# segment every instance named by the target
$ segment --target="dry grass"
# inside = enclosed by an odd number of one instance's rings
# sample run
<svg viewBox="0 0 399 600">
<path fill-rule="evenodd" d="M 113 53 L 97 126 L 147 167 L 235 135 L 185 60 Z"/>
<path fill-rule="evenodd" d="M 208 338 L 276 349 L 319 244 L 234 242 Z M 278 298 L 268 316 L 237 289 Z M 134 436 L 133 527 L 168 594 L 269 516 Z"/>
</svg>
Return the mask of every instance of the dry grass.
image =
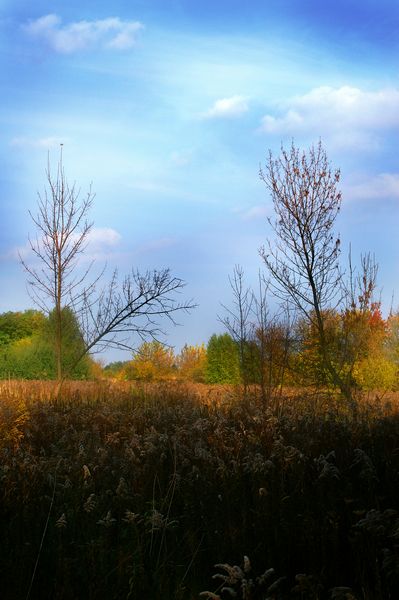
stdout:
<svg viewBox="0 0 399 600">
<path fill-rule="evenodd" d="M 262 407 L 253 389 L 244 400 L 238 388 L 179 384 L 154 384 L 67 382 L 60 400 L 55 401 L 55 385 L 50 382 L 4 382 L 0 383 L 0 525 L 1 529 L 0 570 L 2 598 L 85 599 L 90 600 L 126 598 L 156 600 L 197 598 L 200 591 L 212 587 L 212 564 L 236 565 L 244 554 L 250 556 L 255 574 L 273 567 L 275 576 L 266 582 L 272 592 L 243 576 L 228 585 L 233 591 L 212 588 L 215 596 L 264 600 L 268 593 L 270 598 L 333 598 L 329 590 L 347 587 L 358 600 L 393 600 L 399 585 L 399 477 L 399 396 L 360 399 L 357 421 L 337 397 L 288 389 L 268 408 Z"/>
<path fill-rule="evenodd" d="M 151 398 L 170 396 L 194 399 L 206 405 L 227 405 L 244 397 L 242 386 L 225 384 L 211 385 L 173 380 L 157 382 L 124 381 L 104 379 L 93 381 L 67 381 L 63 384 L 62 401 L 87 401 L 91 402 L 120 400 L 122 398 L 132 397 Z M 328 391 L 315 390 L 311 388 L 292 388 L 275 391 L 271 404 L 275 407 L 283 409 L 293 401 L 295 410 L 300 410 L 304 405 L 307 411 L 310 407 L 314 410 L 329 408 L 333 405 L 340 411 L 343 405 L 342 399 Z M 24 399 L 24 401 L 56 401 L 57 384 L 55 381 L 31 380 L 0 380 L 0 398 L 7 399 Z M 376 406 L 390 414 L 399 410 L 399 392 L 383 391 L 376 391 L 359 394 L 358 399 L 359 405 L 364 408 L 371 407 L 372 413 Z M 256 386 L 250 386 L 247 394 L 249 398 L 255 398 L 260 396 L 260 389 Z"/>
<path fill-rule="evenodd" d="M 63 384 L 62 393 L 62 400 L 67 401 L 83 400 L 93 402 L 107 400 L 111 402 L 127 396 L 131 397 L 132 395 L 151 398 L 173 394 L 182 397 L 195 398 L 205 403 L 223 403 L 235 398 L 240 395 L 240 387 L 228 385 L 214 385 L 177 381 L 152 382 L 122 381 L 105 379 L 96 381 L 67 381 Z M 54 401 L 56 397 L 57 385 L 56 381 L 28 380 L 0 380 L 0 398 L 6 399 L 15 398 L 22 398 L 33 401 Z"/>
</svg>

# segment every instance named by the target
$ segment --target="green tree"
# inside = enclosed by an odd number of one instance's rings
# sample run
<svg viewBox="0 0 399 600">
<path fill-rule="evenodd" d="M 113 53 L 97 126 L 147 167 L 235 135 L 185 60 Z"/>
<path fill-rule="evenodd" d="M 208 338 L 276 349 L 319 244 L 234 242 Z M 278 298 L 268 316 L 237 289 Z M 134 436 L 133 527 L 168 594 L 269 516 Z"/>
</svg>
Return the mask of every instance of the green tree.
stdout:
<svg viewBox="0 0 399 600">
<path fill-rule="evenodd" d="M 61 333 L 61 345 L 63 349 L 61 357 L 61 368 L 63 373 L 68 373 L 68 376 L 73 379 L 84 379 L 90 377 L 90 369 L 91 361 L 89 356 L 85 352 L 85 344 L 79 323 L 73 311 L 70 307 L 64 307 L 61 311 L 62 328 Z M 40 342 L 43 346 L 51 349 L 52 355 L 49 366 L 53 379 L 58 378 L 58 355 L 56 350 L 58 345 L 58 339 L 56 335 L 58 324 L 58 312 L 54 309 L 49 315 L 44 326 Z"/>
<path fill-rule="evenodd" d="M 30 337 L 42 329 L 45 321 L 45 317 L 43 313 L 39 311 L 30 309 L 22 312 L 11 312 L 11 311 L 0 314 L 0 347 L 21 339 Z"/>
<path fill-rule="evenodd" d="M 254 296 L 250 289 L 245 286 L 244 277 L 244 272 L 241 266 L 235 265 L 232 276 L 229 276 L 229 282 L 232 293 L 232 306 L 228 307 L 222 304 L 226 314 L 226 316 L 218 318 L 225 327 L 228 333 L 237 345 L 239 352 L 240 374 L 245 396 L 247 387 L 251 380 L 251 369 L 252 359 L 249 342 L 251 326 L 250 317 L 254 300 Z"/>
<path fill-rule="evenodd" d="M 371 355 L 359 361 L 354 368 L 354 377 L 356 382 L 362 390 L 369 391 L 377 390 L 382 391 L 391 391 L 396 389 L 398 376 L 397 370 L 397 366 L 384 355 L 382 354 L 375 356 Z"/>
<path fill-rule="evenodd" d="M 49 368 L 49 364 L 51 360 L 51 350 L 46 354 L 43 347 L 38 340 L 38 336 L 35 335 L 30 337 L 22 338 L 11 343 L 7 346 L 3 348 L 0 357 L 0 374 L 1 378 L 25 379 L 46 379 L 50 377 Z"/>
<path fill-rule="evenodd" d="M 230 335 L 228 333 L 219 335 L 213 334 L 209 340 L 207 347 L 207 358 L 206 383 L 221 383 L 236 384 L 240 382 L 240 361 L 239 348 Z"/>
<path fill-rule="evenodd" d="M 23 313 L 8 313 L 0 316 L 0 329 L 4 325 L 2 332 L 8 330 L 7 339 L 4 334 L 2 340 L 8 339 L 8 343 L 0 345 L 0 377 L 7 377 L 29 379 L 55 379 L 57 375 L 56 355 L 54 351 L 54 334 L 55 320 L 52 312 L 47 319 L 42 313 L 35 311 L 27 311 Z M 71 309 L 65 308 L 63 312 L 63 320 L 65 324 L 63 331 L 63 342 L 65 349 L 62 359 L 64 369 L 70 371 L 70 378 L 86 378 L 90 376 L 92 363 L 90 357 L 86 357 L 74 367 L 76 355 L 81 351 L 83 342 L 78 323 Z"/>
<path fill-rule="evenodd" d="M 124 379 L 126 374 L 125 373 L 126 369 L 129 365 L 129 361 L 115 361 L 107 364 L 103 369 L 103 376 L 109 378 Z"/>
</svg>

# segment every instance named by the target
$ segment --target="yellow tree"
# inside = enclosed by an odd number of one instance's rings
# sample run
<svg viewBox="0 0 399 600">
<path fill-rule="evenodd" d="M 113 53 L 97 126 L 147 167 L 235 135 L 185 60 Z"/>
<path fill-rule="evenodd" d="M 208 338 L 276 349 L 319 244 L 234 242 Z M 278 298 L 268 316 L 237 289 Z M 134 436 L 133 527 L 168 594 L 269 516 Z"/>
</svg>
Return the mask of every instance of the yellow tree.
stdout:
<svg viewBox="0 0 399 600">
<path fill-rule="evenodd" d="M 329 353 L 334 359 L 334 367 L 342 379 L 346 379 L 352 387 L 365 390 L 382 389 L 392 389 L 395 384 L 397 367 L 388 352 L 389 332 L 388 323 L 383 319 L 380 308 L 379 303 L 371 303 L 370 306 L 361 308 L 352 306 L 341 312 L 330 310 L 323 315 L 325 326 L 325 338 Z M 320 358 L 317 333 L 312 325 L 302 321 L 298 327 L 299 338 L 301 342 L 300 351 L 297 357 L 297 365 L 302 384 L 322 384 L 329 383 L 325 375 L 323 363 Z"/>
<path fill-rule="evenodd" d="M 389 331 L 389 324 L 383 317 L 381 311 L 381 302 L 375 299 L 376 280 L 378 271 L 378 266 L 370 253 L 361 257 L 361 266 L 360 273 L 355 277 L 349 256 L 350 278 L 349 303 L 342 315 L 342 323 L 345 357 L 348 365 L 347 369 L 356 386 L 364 390 L 383 389 L 392 389 L 395 383 L 396 373 L 396 367 L 388 353 Z"/>
<path fill-rule="evenodd" d="M 127 378 L 150 381 L 170 379 L 175 376 L 175 359 L 173 349 L 166 347 L 158 341 L 154 340 L 149 342 L 143 342 L 136 353 L 133 359 L 126 369 Z"/>
<path fill-rule="evenodd" d="M 360 350 L 358 358 L 355 362 L 353 372 L 354 379 L 360 388 L 367 390 L 374 390 L 378 389 L 383 390 L 392 389 L 395 387 L 397 375 L 397 366 L 389 354 L 390 326 L 389 321 L 384 320 L 381 314 L 379 304 L 374 304 L 368 312 L 362 316 L 358 338 L 359 346 Z"/>
<path fill-rule="evenodd" d="M 176 360 L 179 376 L 183 380 L 198 382 L 204 382 L 206 375 L 206 368 L 207 354 L 204 344 L 200 345 L 190 346 L 186 344 L 182 349 Z"/>
</svg>

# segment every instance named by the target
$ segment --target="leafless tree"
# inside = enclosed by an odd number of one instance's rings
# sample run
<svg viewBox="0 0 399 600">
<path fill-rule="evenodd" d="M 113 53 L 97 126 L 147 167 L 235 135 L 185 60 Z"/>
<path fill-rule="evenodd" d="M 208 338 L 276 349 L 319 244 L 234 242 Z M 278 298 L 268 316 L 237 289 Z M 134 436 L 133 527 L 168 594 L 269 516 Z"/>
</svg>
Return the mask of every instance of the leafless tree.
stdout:
<svg viewBox="0 0 399 600">
<path fill-rule="evenodd" d="M 223 324 L 230 335 L 237 344 L 239 349 L 240 367 L 241 380 L 244 387 L 244 393 L 246 394 L 249 381 L 248 380 L 249 371 L 248 364 L 249 357 L 248 354 L 248 345 L 251 326 L 249 319 L 250 318 L 253 299 L 253 295 L 249 287 L 245 287 L 244 278 L 244 272 L 241 266 L 235 265 L 232 276 L 229 276 L 229 282 L 233 296 L 232 309 L 222 304 L 222 306 L 226 312 L 226 316 L 219 317 L 220 322 Z"/>
<path fill-rule="evenodd" d="M 349 273 L 348 282 L 344 281 L 345 296 L 348 305 L 346 309 L 355 310 L 363 313 L 368 311 L 373 303 L 375 303 L 375 294 L 377 287 L 378 264 L 374 256 L 369 253 L 362 254 L 360 258 L 360 272 L 357 272 L 353 266 L 351 253 L 350 249 L 348 258 L 349 266 Z"/>
<path fill-rule="evenodd" d="M 176 326 L 175 314 L 180 311 L 187 311 L 195 306 L 190 302 L 177 302 L 176 297 L 182 290 L 186 284 L 179 278 L 173 277 L 169 269 L 146 271 L 143 275 L 135 269 L 119 283 L 117 271 L 114 271 L 111 282 L 96 295 L 95 289 L 89 289 L 84 293 L 82 303 L 77 313 L 85 343 L 85 351 L 77 360 L 81 359 L 87 353 L 94 349 L 98 352 L 111 348 L 133 350 L 137 337 L 142 341 L 149 339 L 157 340 L 165 334 L 160 322 L 164 318 L 172 324 Z"/>
<path fill-rule="evenodd" d="M 258 278 L 258 289 L 255 291 L 245 285 L 243 267 L 235 265 L 232 276 L 228 277 L 233 299 L 230 308 L 222 304 L 226 314 L 219 319 L 238 346 L 239 352 L 241 380 L 246 394 L 250 383 L 259 383 L 261 398 L 264 405 L 270 402 L 277 391 L 281 388 L 288 362 L 288 356 L 290 348 L 290 327 L 287 311 L 281 310 L 275 314 L 271 314 L 268 304 L 267 292 L 269 284 L 260 272 Z"/>
<path fill-rule="evenodd" d="M 31 297 L 41 310 L 48 313 L 55 310 L 55 333 L 54 346 L 58 379 L 62 380 L 63 330 L 62 308 L 78 304 L 83 298 L 82 286 L 86 281 L 90 267 L 82 272 L 77 268 L 79 259 L 87 245 L 89 235 L 93 225 L 87 218 L 94 196 L 90 189 L 84 198 L 80 200 L 80 194 L 75 185 L 69 186 L 63 169 L 62 150 L 55 177 L 52 176 L 49 162 L 46 171 L 47 188 L 42 195 L 38 193 L 38 211 L 36 215 L 29 213 L 36 228 L 36 237 L 29 240 L 30 248 L 38 265 L 31 265 L 20 255 L 20 260 L 28 275 L 28 286 Z"/>
<path fill-rule="evenodd" d="M 270 402 L 279 390 L 282 394 L 282 388 L 289 361 L 289 356 L 291 349 L 291 319 L 287 307 L 280 307 L 279 311 L 271 313 L 268 303 L 268 291 L 269 283 L 260 272 L 258 278 L 258 287 L 257 292 L 253 291 L 252 311 L 253 315 L 252 328 L 252 338 L 255 342 L 258 350 L 257 362 L 258 366 L 258 377 L 261 393 L 261 398 L 264 405 Z"/>
<path fill-rule="evenodd" d="M 266 371 L 266 366 L 268 359 L 268 352 L 266 340 L 266 333 L 268 329 L 270 321 L 270 317 L 267 296 L 268 287 L 269 283 L 265 279 L 263 275 L 259 271 L 258 278 L 258 288 L 257 293 L 253 292 L 252 297 L 253 328 L 252 337 L 256 340 L 258 348 L 258 375 L 261 392 L 261 398 L 264 405 L 270 400 L 271 392 L 270 382 L 271 376 L 271 370 Z"/>
<path fill-rule="evenodd" d="M 269 240 L 267 248 L 261 248 L 260 253 L 271 275 L 271 285 L 278 297 L 294 306 L 317 330 L 319 352 L 325 371 L 330 381 L 339 388 L 346 398 L 351 399 L 351 390 L 334 365 L 333 357 L 330 355 L 325 333 L 324 312 L 332 306 L 337 306 L 340 301 L 341 277 L 339 266 L 340 240 L 334 234 L 334 226 L 341 204 L 341 193 L 338 189 L 340 170 L 332 170 L 325 151 L 320 142 L 316 147 L 311 147 L 308 152 L 300 152 L 293 143 L 288 151 L 282 148 L 280 156 L 275 160 L 270 152 L 265 168 L 260 170 L 260 177 L 270 191 L 274 206 L 276 218 L 270 222 L 276 235 L 276 239 L 273 243 Z"/>
<path fill-rule="evenodd" d="M 57 368 L 57 376 L 59 383 L 70 374 L 63 371 L 63 308 L 70 307 L 79 322 L 84 342 L 84 348 L 71 367 L 70 372 L 88 352 L 101 351 L 108 347 L 132 349 L 134 344 L 132 337 L 136 334 L 142 339 L 155 338 L 162 333 L 160 321 L 165 317 L 175 324 L 174 315 L 179 311 L 187 311 L 194 306 L 191 302 L 177 302 L 176 297 L 185 285 L 181 279 L 172 276 L 169 269 L 148 271 L 142 275 L 135 269 L 119 283 L 116 270 L 108 285 L 101 286 L 104 268 L 97 277 L 91 277 L 92 262 L 84 269 L 80 260 L 87 246 L 93 225 L 87 218 L 94 196 L 91 189 L 82 200 L 75 184 L 69 186 L 64 172 L 61 149 L 60 159 L 55 177 L 51 172 L 49 163 L 46 172 L 47 187 L 43 195 L 39 194 L 37 215 L 29 213 L 36 228 L 36 237 L 28 240 L 34 259 L 31 265 L 25 258 L 20 256 L 21 262 L 28 275 L 28 285 L 31 297 L 44 312 L 55 312 L 56 330 L 54 344 Z"/>
</svg>

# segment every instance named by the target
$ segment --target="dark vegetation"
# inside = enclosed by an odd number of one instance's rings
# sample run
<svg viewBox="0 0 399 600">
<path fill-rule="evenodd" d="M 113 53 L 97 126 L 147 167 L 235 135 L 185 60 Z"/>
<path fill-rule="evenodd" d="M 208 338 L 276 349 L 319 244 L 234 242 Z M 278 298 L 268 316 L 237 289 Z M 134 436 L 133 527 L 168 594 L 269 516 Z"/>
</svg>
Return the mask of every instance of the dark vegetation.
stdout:
<svg viewBox="0 0 399 600">
<path fill-rule="evenodd" d="M 200 591 L 208 588 L 223 598 L 350 598 L 380 600 L 396 599 L 399 582 L 399 479 L 399 415 L 396 400 L 384 405 L 374 397 L 373 402 L 360 401 L 356 422 L 337 397 L 287 395 L 265 410 L 255 389 L 243 402 L 240 390 L 169 384 L 135 387 L 125 384 L 65 387 L 63 400 L 54 401 L 52 384 L 6 384 L 1 391 L 1 487 L 0 518 L 2 537 L 0 557 L 2 598 L 85 599 L 147 598 L 152 600 L 197 598 Z M 213 563 L 239 564 L 246 554 L 256 576 L 273 567 L 264 584 L 243 571 L 244 583 L 237 569 L 221 584 L 238 593 L 224 591 L 211 579 Z"/>
</svg>

